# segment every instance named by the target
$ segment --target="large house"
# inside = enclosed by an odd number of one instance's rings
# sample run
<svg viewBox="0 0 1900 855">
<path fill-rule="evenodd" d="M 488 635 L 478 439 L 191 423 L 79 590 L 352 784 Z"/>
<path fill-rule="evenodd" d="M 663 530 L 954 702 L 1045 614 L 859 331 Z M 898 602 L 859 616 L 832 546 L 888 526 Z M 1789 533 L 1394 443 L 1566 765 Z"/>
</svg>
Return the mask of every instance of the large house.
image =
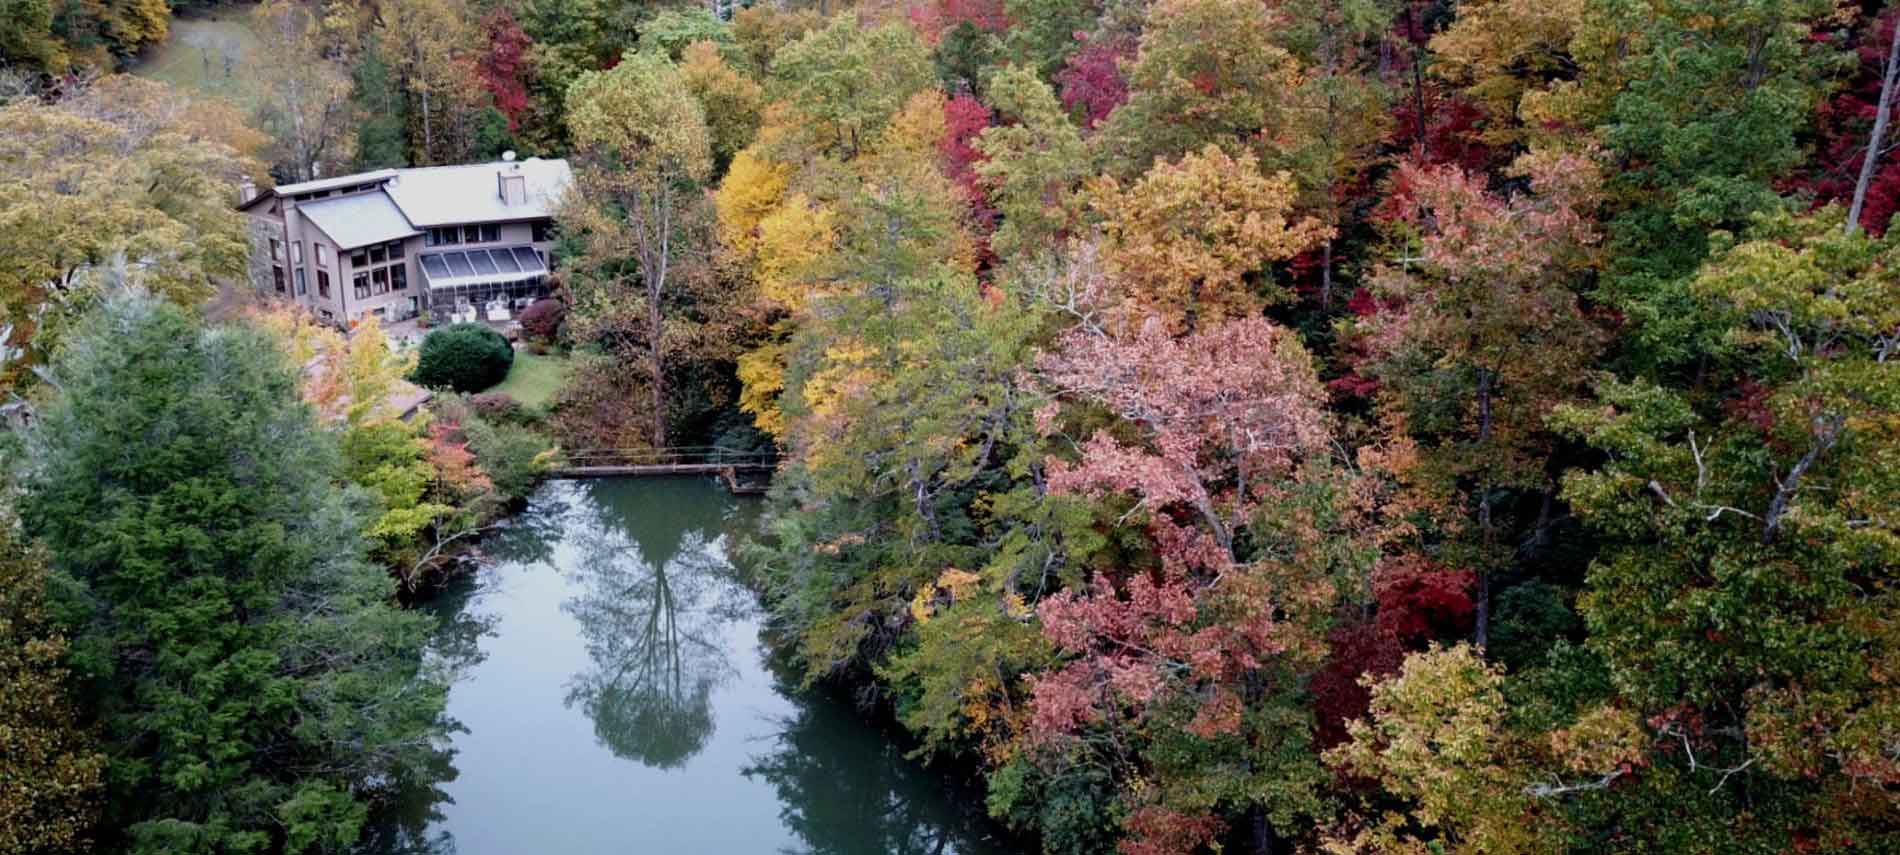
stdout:
<svg viewBox="0 0 1900 855">
<path fill-rule="evenodd" d="M 266 293 L 292 302 L 324 320 L 346 327 L 372 313 L 385 321 L 403 321 L 427 311 L 433 320 L 506 320 L 533 300 L 547 295 L 552 218 L 572 177 L 565 160 L 530 158 L 518 162 L 510 152 L 499 163 L 384 170 L 278 186 L 261 192 L 248 182 L 241 186 L 239 209 L 250 216 L 256 240 L 253 277 Z"/>
</svg>

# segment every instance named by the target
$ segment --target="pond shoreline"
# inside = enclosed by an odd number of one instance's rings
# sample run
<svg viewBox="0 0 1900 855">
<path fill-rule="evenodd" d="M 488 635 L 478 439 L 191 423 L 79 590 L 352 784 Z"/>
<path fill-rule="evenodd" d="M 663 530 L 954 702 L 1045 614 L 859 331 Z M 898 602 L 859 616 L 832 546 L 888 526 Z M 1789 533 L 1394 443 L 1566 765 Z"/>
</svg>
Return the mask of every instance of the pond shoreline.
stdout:
<svg viewBox="0 0 1900 855">
<path fill-rule="evenodd" d="M 973 768 L 940 760 L 927 766 L 909 756 L 915 746 L 885 705 L 858 705 L 851 687 L 833 681 L 804 688 L 769 629 L 757 580 L 728 559 L 738 534 L 751 531 L 757 504 L 725 493 L 710 478 L 550 481 L 461 563 L 461 572 L 415 606 L 444 618 L 436 653 L 464 676 L 451 688 L 448 716 L 461 727 L 443 749 L 437 777 L 394 794 L 364 838 L 364 855 L 444 851 L 445 843 L 468 853 L 517 851 L 530 840 L 578 855 L 616 851 L 628 839 L 677 851 L 769 852 L 782 847 L 843 855 L 940 852 L 986 855 L 1034 851 L 988 817 Z"/>
</svg>

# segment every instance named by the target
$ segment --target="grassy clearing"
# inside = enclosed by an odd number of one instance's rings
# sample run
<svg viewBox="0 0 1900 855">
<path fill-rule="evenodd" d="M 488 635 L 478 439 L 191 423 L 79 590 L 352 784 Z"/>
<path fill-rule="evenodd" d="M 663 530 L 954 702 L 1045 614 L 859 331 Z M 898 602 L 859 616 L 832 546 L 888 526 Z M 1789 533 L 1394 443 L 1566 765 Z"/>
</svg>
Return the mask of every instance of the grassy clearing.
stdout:
<svg viewBox="0 0 1900 855">
<path fill-rule="evenodd" d="M 248 24 L 251 5 L 219 7 L 207 13 L 173 19 L 168 40 L 150 52 L 132 68 L 132 73 L 196 92 L 225 97 L 244 107 L 243 83 L 253 63 L 268 60 L 259 56 L 259 40 Z"/>
<path fill-rule="evenodd" d="M 551 401 L 561 385 L 567 370 L 567 359 L 556 355 L 538 355 L 525 350 L 517 352 L 509 374 L 503 382 L 487 391 L 508 394 L 524 406 L 541 407 Z"/>
</svg>

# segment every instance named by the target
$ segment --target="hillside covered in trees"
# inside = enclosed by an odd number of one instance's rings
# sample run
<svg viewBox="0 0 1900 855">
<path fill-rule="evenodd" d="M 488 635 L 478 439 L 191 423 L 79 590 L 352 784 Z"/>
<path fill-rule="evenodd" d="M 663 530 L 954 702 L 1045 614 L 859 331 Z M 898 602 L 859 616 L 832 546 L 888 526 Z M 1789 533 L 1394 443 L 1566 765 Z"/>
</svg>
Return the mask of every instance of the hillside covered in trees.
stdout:
<svg viewBox="0 0 1900 855">
<path fill-rule="evenodd" d="M 246 12 L 268 62 L 229 100 L 118 74 L 164 37 L 175 10 L 147 0 L 0 1 L 0 399 L 21 426 L 0 443 L 0 852 L 347 852 L 370 806 L 419 762 L 452 675 L 418 657 L 422 599 L 448 545 L 478 536 L 521 500 L 556 451 L 707 446 L 778 455 L 769 509 L 742 554 L 804 679 L 841 685 L 916 736 L 918 761 L 978 770 L 993 818 L 1045 853 L 1900 852 L 1900 235 L 1888 227 L 1900 204 L 1900 13 L 1875 0 L 848 0 L 680 3 L 595 0 L 269 0 Z M 344 340 L 279 313 L 204 320 L 215 293 L 250 287 L 236 181 L 289 182 L 371 168 L 491 160 L 505 150 L 570 160 L 576 179 L 559 220 L 558 303 L 539 308 L 529 335 L 569 361 L 547 406 L 452 396 L 420 423 L 371 411 L 407 366 L 374 332 Z"/>
</svg>

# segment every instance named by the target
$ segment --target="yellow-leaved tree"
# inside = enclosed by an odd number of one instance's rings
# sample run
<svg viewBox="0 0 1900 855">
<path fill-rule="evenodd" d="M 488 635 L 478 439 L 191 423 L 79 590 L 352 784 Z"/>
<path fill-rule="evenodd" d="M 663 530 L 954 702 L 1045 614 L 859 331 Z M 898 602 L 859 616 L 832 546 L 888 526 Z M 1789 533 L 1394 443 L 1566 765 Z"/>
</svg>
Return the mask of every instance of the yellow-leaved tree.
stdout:
<svg viewBox="0 0 1900 855">
<path fill-rule="evenodd" d="M 51 103 L 19 98 L 0 108 L 0 398 L 33 382 L 32 370 L 58 345 L 64 330 L 103 288 L 137 287 L 176 304 L 195 307 L 213 294 L 220 281 L 239 281 L 247 274 L 251 248 L 243 217 L 232 208 L 237 179 L 256 170 L 248 155 L 262 140 L 217 105 L 203 105 L 163 84 L 117 75 Z"/>
<path fill-rule="evenodd" d="M 668 411 L 666 389 L 667 300 L 679 277 L 676 267 L 683 256 L 699 248 L 697 232 L 706 214 L 704 186 L 713 170 L 711 137 L 704 108 L 693 96 L 682 73 L 663 52 L 629 53 L 616 68 L 582 75 L 567 91 L 567 121 L 575 145 L 577 208 L 569 213 L 583 239 L 585 256 L 573 267 L 578 312 L 639 316 L 645 324 L 639 334 L 647 357 L 647 386 L 651 394 L 650 440 L 655 447 L 666 445 Z M 619 272 L 627 259 L 638 272 L 637 287 Z"/>
<path fill-rule="evenodd" d="M 1287 173 L 1263 174 L 1251 152 L 1234 157 L 1214 145 L 1174 162 L 1161 162 L 1127 188 L 1110 176 L 1091 186 L 1092 206 L 1103 217 L 1104 259 L 1124 310 L 1136 317 L 1152 316 L 1177 333 L 1257 311 L 1262 303 L 1278 302 L 1291 295 L 1267 275 L 1266 266 L 1312 248 L 1333 234 L 1331 228 L 1310 217 L 1297 217 L 1292 211 L 1298 189 Z"/>
</svg>

